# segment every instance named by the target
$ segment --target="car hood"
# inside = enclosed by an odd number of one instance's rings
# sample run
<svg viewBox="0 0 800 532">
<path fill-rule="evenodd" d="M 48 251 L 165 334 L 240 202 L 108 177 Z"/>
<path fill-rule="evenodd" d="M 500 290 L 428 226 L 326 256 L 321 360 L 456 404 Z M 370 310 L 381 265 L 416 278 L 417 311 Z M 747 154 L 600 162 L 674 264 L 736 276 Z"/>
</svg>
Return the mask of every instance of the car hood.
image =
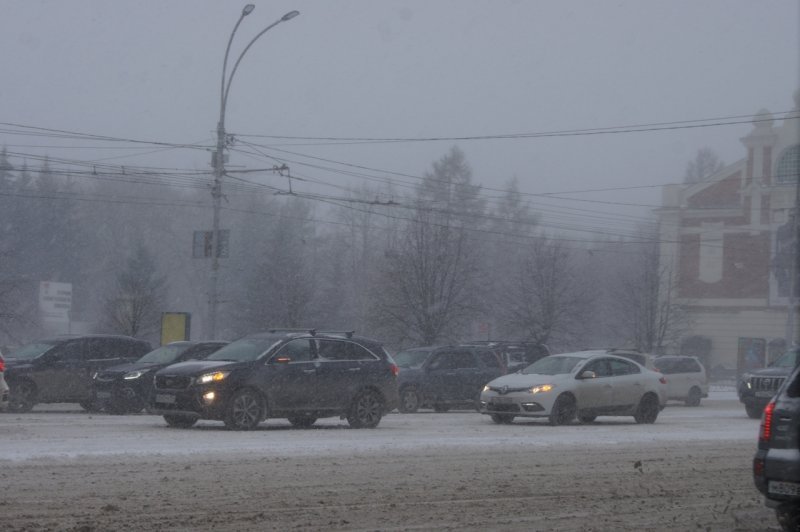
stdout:
<svg viewBox="0 0 800 532">
<path fill-rule="evenodd" d="M 195 360 L 191 361 L 182 362 L 170 365 L 158 371 L 158 375 L 198 375 L 210 371 L 222 368 L 233 367 L 237 367 L 246 363 L 234 361 L 211 361 L 203 360 L 199 361 Z"/>
<path fill-rule="evenodd" d="M 128 373 L 132 371 L 143 370 L 148 370 L 160 367 L 164 365 L 149 363 L 140 363 L 134 362 L 132 363 L 120 364 L 103 370 L 102 373 L 107 375 Z"/>
<path fill-rule="evenodd" d="M 788 367 L 769 367 L 760 369 L 747 371 L 746 373 L 751 376 L 768 377 L 784 377 L 788 375 L 792 372 L 794 368 Z"/>
<path fill-rule="evenodd" d="M 564 381 L 572 378 L 571 374 L 548 375 L 536 374 L 530 374 L 514 373 L 499 377 L 491 381 L 488 385 L 494 387 L 508 386 L 509 388 L 526 387 L 541 384 L 545 384 Z"/>
</svg>

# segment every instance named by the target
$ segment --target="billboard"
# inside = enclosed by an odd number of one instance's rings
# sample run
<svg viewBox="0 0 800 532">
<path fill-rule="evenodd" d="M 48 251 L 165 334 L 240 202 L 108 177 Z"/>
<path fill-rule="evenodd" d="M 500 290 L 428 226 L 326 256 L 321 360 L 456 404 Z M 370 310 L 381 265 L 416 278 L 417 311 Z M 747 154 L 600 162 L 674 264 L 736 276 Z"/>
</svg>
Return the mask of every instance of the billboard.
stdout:
<svg viewBox="0 0 800 532">
<path fill-rule="evenodd" d="M 69 323 L 70 319 L 70 315 L 72 294 L 72 284 L 46 281 L 41 281 L 39 287 L 39 310 L 42 320 L 52 322 Z"/>
<path fill-rule="evenodd" d="M 190 340 L 190 328 L 191 314 L 184 312 L 163 312 L 161 320 L 161 345 L 165 345 L 171 342 L 186 340 Z"/>
</svg>

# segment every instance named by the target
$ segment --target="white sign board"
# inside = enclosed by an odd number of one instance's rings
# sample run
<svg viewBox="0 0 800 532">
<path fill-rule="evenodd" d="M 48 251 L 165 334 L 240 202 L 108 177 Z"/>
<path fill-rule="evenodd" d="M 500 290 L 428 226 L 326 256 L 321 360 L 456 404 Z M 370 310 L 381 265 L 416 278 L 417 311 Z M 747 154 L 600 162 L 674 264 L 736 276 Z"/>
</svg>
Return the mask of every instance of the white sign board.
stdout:
<svg viewBox="0 0 800 532">
<path fill-rule="evenodd" d="M 44 281 L 40 282 L 39 293 L 39 308 L 41 317 L 45 320 L 52 321 L 69 322 L 69 314 L 71 309 L 72 287 L 72 283 L 61 283 Z"/>
</svg>

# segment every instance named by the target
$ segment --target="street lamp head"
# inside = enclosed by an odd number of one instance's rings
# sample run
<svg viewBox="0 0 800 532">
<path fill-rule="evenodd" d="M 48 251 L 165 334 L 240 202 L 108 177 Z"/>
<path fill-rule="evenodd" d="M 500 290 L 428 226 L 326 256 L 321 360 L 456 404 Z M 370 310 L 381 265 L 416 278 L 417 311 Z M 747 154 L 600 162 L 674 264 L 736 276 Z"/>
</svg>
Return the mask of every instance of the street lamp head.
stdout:
<svg viewBox="0 0 800 532">
<path fill-rule="evenodd" d="M 299 11 L 294 10 L 294 11 L 289 12 L 282 17 L 280 21 L 286 21 L 290 20 L 300 14 Z"/>
<path fill-rule="evenodd" d="M 246 16 L 250 14 L 255 8 L 255 4 L 248 4 L 243 8 L 242 12 L 242 16 Z"/>
</svg>

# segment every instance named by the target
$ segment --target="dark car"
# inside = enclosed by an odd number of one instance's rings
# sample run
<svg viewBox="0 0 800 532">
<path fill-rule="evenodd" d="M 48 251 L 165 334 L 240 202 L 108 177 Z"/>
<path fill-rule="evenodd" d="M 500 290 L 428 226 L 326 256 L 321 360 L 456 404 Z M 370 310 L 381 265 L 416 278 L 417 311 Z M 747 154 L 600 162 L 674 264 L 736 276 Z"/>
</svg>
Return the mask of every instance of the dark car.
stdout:
<svg viewBox="0 0 800 532">
<path fill-rule="evenodd" d="M 136 361 L 112 367 L 98 372 L 94 375 L 93 384 L 97 403 L 109 413 L 120 414 L 140 412 L 149 402 L 154 391 L 153 378 L 156 371 L 176 362 L 203 359 L 228 343 L 226 342 L 203 342 L 177 341 L 157 348 Z"/>
<path fill-rule="evenodd" d="M 775 509 L 778 520 L 785 531 L 800 531 L 800 450 L 800 383 L 800 369 L 794 369 L 776 395 L 771 399 L 763 410 L 757 449 L 753 462 L 753 474 L 756 487 L 764 495 L 766 506 Z"/>
<path fill-rule="evenodd" d="M 148 342 L 127 336 L 101 335 L 85 335 L 81 336 L 64 336 L 36 341 L 12 351 L 6 358 L 6 369 L 5 376 L 10 388 L 10 410 L 18 412 L 30 411 L 36 403 L 76 402 L 89 411 L 97 408 L 92 386 L 92 377 L 96 372 L 121 363 L 136 360 L 152 349 Z"/>
<path fill-rule="evenodd" d="M 776 393 L 787 377 L 800 362 L 800 349 L 794 348 L 787 351 L 766 368 L 748 371 L 741 376 L 738 385 L 738 394 L 740 401 L 744 404 L 747 415 L 754 419 L 760 418 L 765 407 Z"/>
<path fill-rule="evenodd" d="M 543 357 L 550 355 L 550 351 L 547 345 L 540 343 L 524 341 L 490 340 L 485 341 L 474 341 L 467 343 L 471 345 L 479 345 L 489 347 L 499 354 L 503 363 L 506 367 L 508 373 L 513 373 L 526 367 Z"/>
<path fill-rule="evenodd" d="M 272 330 L 243 338 L 227 345 L 203 360 L 175 364 L 158 371 L 155 376 L 155 394 L 150 406 L 151 412 L 163 415 L 168 426 L 189 428 L 199 419 L 223 420 L 227 428 L 241 430 L 253 429 L 266 418 L 287 418 L 293 426 L 308 427 L 319 418 L 336 416 L 345 417 L 352 428 L 372 428 L 377 426 L 384 413 L 397 407 L 397 366 L 379 342 L 347 333 Z"/>
<path fill-rule="evenodd" d="M 422 347 L 405 350 L 395 354 L 395 361 L 401 369 L 398 379 L 400 398 L 399 410 L 404 413 L 414 413 L 420 408 L 432 408 L 438 412 L 444 412 L 453 407 L 466 406 L 477 408 L 481 391 L 486 383 L 506 373 L 506 368 L 495 351 L 487 346 L 465 345 Z"/>
</svg>

